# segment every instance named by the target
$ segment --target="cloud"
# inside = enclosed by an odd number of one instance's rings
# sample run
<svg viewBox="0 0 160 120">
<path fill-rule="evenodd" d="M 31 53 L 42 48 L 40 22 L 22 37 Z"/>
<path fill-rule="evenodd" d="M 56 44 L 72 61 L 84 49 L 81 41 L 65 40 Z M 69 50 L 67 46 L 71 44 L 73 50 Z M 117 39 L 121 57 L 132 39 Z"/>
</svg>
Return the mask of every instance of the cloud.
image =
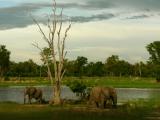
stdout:
<svg viewBox="0 0 160 120">
<path fill-rule="evenodd" d="M 28 9 L 29 10 L 36 11 L 36 10 L 40 8 L 41 7 L 31 5 L 29 4 L 22 4 L 24 5 L 15 6 L 4 8 L 0 8 L 0 28 L 1 30 L 6 29 L 18 27 L 24 27 L 28 25 L 33 23 L 33 22 L 30 16 L 29 15 Z"/>
<path fill-rule="evenodd" d="M 138 11 L 150 13 L 157 10 L 158 12 L 160 4 L 160 0 L 118 0 L 120 1 L 114 0 L 83 0 L 78 2 L 75 0 L 64 1 L 61 1 L 57 3 L 57 7 L 59 8 L 63 8 L 68 9 L 74 8 L 78 11 L 76 15 L 75 11 L 71 11 L 70 16 L 71 21 L 76 22 L 88 22 L 97 20 L 97 21 L 110 19 L 114 17 L 121 16 L 128 19 L 141 19 L 150 17 L 152 17 L 148 14 L 143 13 L 139 15 L 135 15 L 131 16 L 129 14 L 124 14 L 127 13 L 128 12 L 129 13 L 128 9 L 135 13 L 140 12 Z M 46 12 L 47 13 L 49 12 L 47 11 L 42 12 L 46 7 L 48 11 L 52 4 L 49 1 L 48 3 L 44 1 L 43 0 L 38 3 L 39 2 L 34 2 L 30 0 L 28 0 L 28 3 L 22 3 L 13 6 L 1 7 L 0 10 L 0 30 L 15 28 L 20 27 L 25 27 L 34 23 L 28 13 L 32 13 L 36 17 L 38 21 L 42 23 L 46 21 L 47 17 L 43 14 Z M 89 15 L 85 16 L 85 11 L 91 11 L 93 12 L 88 12 Z M 81 15 L 78 16 L 78 12 L 80 13 L 83 9 L 84 10 Z M 108 11 L 112 9 L 113 11 L 111 12 Z M 94 14 L 93 10 L 94 11 L 96 12 Z M 63 16 L 67 16 L 66 14 Z M 124 16 L 125 15 L 123 14 L 127 15 L 128 16 Z M 118 12 L 118 13 L 115 12 L 119 11 Z"/>
<path fill-rule="evenodd" d="M 2 8 L 0 8 L 0 29 L 2 30 L 14 28 L 25 27 L 29 25 L 34 23 L 29 13 L 32 13 L 39 22 L 44 23 L 48 20 L 47 19 L 46 15 L 42 14 L 43 15 L 38 15 L 34 14 L 34 13 L 43 8 L 47 7 L 51 7 L 51 4 L 47 3 L 24 3 L 26 4 L 21 4 L 17 6 L 8 7 Z M 101 14 L 91 15 L 86 17 L 86 16 L 74 16 L 67 17 L 65 14 L 64 17 L 68 19 L 63 19 L 67 22 L 69 17 L 71 21 L 76 22 L 87 22 L 96 20 L 100 20 L 109 19 L 113 17 L 114 17 L 114 15 L 110 13 L 99 13 Z M 61 3 L 56 6 L 61 8 L 63 7 L 67 8 L 76 7 L 84 7 L 84 5 L 80 5 L 76 3 L 67 3 L 65 4 Z"/>
<path fill-rule="evenodd" d="M 137 9 L 142 10 L 146 9 L 153 10 L 159 10 L 160 2 L 159 0 L 120 0 L 122 1 L 117 1 L 117 6 L 118 5 L 125 7 L 127 7 L 133 9 Z M 114 0 L 112 1 L 116 3 L 115 1 L 117 0 Z"/>
<path fill-rule="evenodd" d="M 80 7 L 84 7 L 90 9 L 99 9 L 114 8 L 124 8 L 128 9 L 141 10 L 156 10 L 156 11 L 160 9 L 159 7 L 160 5 L 160 0 L 87 0 L 86 4 Z"/>
<path fill-rule="evenodd" d="M 110 8 L 115 6 L 114 2 L 111 2 L 111 0 L 89 0 L 86 4 L 87 8 L 92 9 L 90 8 L 95 9 L 99 9 Z"/>
<path fill-rule="evenodd" d="M 141 19 L 150 17 L 152 16 L 146 15 L 142 14 L 144 15 L 137 15 L 129 17 L 126 18 L 128 19 Z"/>
<path fill-rule="evenodd" d="M 70 18 L 72 22 L 86 22 L 98 20 L 105 20 L 110 19 L 114 17 L 115 17 L 115 15 L 110 13 L 103 13 L 101 14 L 93 15 L 89 17 L 79 16 L 72 17 Z"/>
<path fill-rule="evenodd" d="M 66 50 L 68 50 L 67 58 L 74 59 L 78 56 L 86 56 L 89 60 L 94 61 L 100 60 L 101 61 L 105 60 L 109 55 L 116 54 L 123 58 L 132 62 L 136 62 L 143 59 L 142 58 L 147 59 L 149 55 L 147 53 L 145 46 L 150 43 L 154 40 L 158 40 L 160 31 L 158 26 L 150 23 L 141 24 L 141 23 L 137 24 L 133 23 L 127 24 L 115 22 L 110 22 L 106 23 L 106 21 L 98 21 L 94 22 L 85 23 L 77 24 L 73 24 L 68 36 L 66 43 Z M 11 52 L 11 60 L 18 61 L 22 61 L 26 60 L 30 58 L 39 63 L 40 63 L 39 51 L 30 44 L 34 43 L 36 41 L 39 43 L 40 47 L 44 47 L 46 45 L 42 38 L 41 34 L 36 30 L 38 30 L 36 25 L 32 25 L 24 28 L 18 28 L 2 31 L 0 31 L 0 43 L 6 45 Z M 43 30 L 47 31 L 47 27 L 41 24 Z M 64 24 L 65 29 L 67 24 Z M 137 58 L 135 59 L 132 58 Z"/>
</svg>

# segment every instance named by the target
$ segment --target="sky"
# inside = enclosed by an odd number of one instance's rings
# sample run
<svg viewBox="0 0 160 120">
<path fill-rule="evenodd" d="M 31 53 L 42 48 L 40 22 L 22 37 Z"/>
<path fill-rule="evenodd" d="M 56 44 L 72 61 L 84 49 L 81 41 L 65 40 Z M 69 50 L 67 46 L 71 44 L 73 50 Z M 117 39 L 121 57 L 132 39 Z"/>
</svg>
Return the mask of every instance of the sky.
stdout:
<svg viewBox="0 0 160 120">
<path fill-rule="evenodd" d="M 81 1 L 73 0 L 57 0 L 58 14 L 63 7 L 64 25 L 64 29 L 68 24 L 67 20 L 69 19 L 72 24 L 71 30 L 69 32 L 68 37 L 66 43 L 66 50 L 68 51 L 67 58 L 73 60 L 77 58 L 77 56 L 83 56 L 87 57 L 89 61 L 94 61 L 92 62 L 101 61 L 105 61 L 109 56 L 114 55 L 118 55 L 120 58 L 130 62 L 131 63 L 135 63 L 141 61 L 148 61 L 149 55 L 146 49 L 146 45 L 154 41 L 160 40 L 160 0 L 79 0 Z M 47 21 L 47 15 L 51 14 L 51 10 L 52 0 L 0 0 L 0 44 L 6 45 L 7 49 L 11 51 L 11 60 L 17 62 L 24 61 L 29 59 L 33 59 L 36 63 L 41 63 L 39 54 L 39 50 L 32 45 L 32 43 L 38 42 L 40 47 L 45 47 L 45 43 L 42 38 L 41 34 L 39 32 L 37 27 L 30 16 L 30 13 L 37 20 L 45 31 L 47 30 L 45 24 Z"/>
</svg>

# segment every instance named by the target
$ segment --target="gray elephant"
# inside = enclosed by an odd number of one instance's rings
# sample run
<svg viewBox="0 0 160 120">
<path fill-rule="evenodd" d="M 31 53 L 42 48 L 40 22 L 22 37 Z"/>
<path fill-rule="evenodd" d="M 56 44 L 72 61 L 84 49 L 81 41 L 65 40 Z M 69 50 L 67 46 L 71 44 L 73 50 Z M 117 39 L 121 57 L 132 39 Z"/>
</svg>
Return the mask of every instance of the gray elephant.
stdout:
<svg viewBox="0 0 160 120">
<path fill-rule="evenodd" d="M 111 101 L 113 106 L 116 107 L 117 105 L 117 93 L 115 89 L 110 87 L 93 87 L 90 93 L 89 102 L 90 105 L 93 101 L 95 103 L 97 107 L 101 107 L 104 108 L 106 107 L 106 103 Z"/>
<path fill-rule="evenodd" d="M 26 87 L 24 91 L 24 105 L 26 101 L 26 97 L 28 97 L 28 101 L 31 105 L 31 102 L 32 98 L 36 99 L 37 102 L 41 103 L 45 100 L 42 99 L 42 94 L 43 96 L 42 91 L 41 89 L 38 89 L 34 87 Z"/>
</svg>

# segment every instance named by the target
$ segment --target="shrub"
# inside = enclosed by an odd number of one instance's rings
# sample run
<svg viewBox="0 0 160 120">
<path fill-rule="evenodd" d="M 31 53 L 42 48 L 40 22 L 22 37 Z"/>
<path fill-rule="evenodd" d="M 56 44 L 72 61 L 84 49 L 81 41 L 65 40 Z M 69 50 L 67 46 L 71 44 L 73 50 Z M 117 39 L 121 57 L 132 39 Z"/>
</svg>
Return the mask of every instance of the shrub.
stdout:
<svg viewBox="0 0 160 120">
<path fill-rule="evenodd" d="M 159 74 L 156 78 L 156 81 L 159 82 L 160 82 L 160 78 Z"/>
<path fill-rule="evenodd" d="M 11 79 L 7 76 L 4 76 L 4 81 L 9 81 Z"/>
<path fill-rule="evenodd" d="M 82 96 L 84 92 L 87 87 L 85 83 L 83 81 L 79 80 L 73 80 L 75 81 L 71 81 L 66 84 L 69 88 L 70 86 L 70 88 L 73 92 L 78 94 L 79 95 L 80 94 Z"/>
</svg>

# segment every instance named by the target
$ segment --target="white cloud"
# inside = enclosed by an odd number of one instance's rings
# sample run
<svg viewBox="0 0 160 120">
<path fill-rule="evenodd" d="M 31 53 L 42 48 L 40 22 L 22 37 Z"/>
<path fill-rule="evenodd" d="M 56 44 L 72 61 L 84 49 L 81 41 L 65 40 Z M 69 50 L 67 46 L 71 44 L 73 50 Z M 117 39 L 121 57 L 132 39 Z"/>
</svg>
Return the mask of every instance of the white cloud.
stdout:
<svg viewBox="0 0 160 120">
<path fill-rule="evenodd" d="M 160 39 L 159 35 L 160 31 L 159 27 L 155 24 L 149 21 L 139 22 L 137 23 L 133 21 L 126 21 L 126 22 L 119 20 L 111 20 L 109 21 L 93 22 L 77 24 L 73 24 L 70 32 L 69 33 L 69 37 L 66 42 L 67 42 L 68 57 L 71 59 L 75 59 L 78 56 L 85 56 L 89 58 L 89 60 L 94 61 L 99 60 L 104 61 L 109 55 L 116 54 L 125 59 L 131 62 L 135 62 L 145 60 L 149 57 L 145 48 L 146 44 Z M 43 48 L 46 44 L 42 41 L 41 35 L 38 31 L 37 26 L 32 25 L 25 28 L 17 28 L 8 30 L 0 31 L 0 44 L 5 44 L 11 52 L 11 59 L 15 61 L 23 61 L 31 58 L 32 59 L 37 62 L 40 63 L 39 51 L 31 45 L 33 42 L 38 41 Z M 46 27 L 42 26 L 47 33 Z M 63 25 L 66 27 L 66 24 Z"/>
</svg>

